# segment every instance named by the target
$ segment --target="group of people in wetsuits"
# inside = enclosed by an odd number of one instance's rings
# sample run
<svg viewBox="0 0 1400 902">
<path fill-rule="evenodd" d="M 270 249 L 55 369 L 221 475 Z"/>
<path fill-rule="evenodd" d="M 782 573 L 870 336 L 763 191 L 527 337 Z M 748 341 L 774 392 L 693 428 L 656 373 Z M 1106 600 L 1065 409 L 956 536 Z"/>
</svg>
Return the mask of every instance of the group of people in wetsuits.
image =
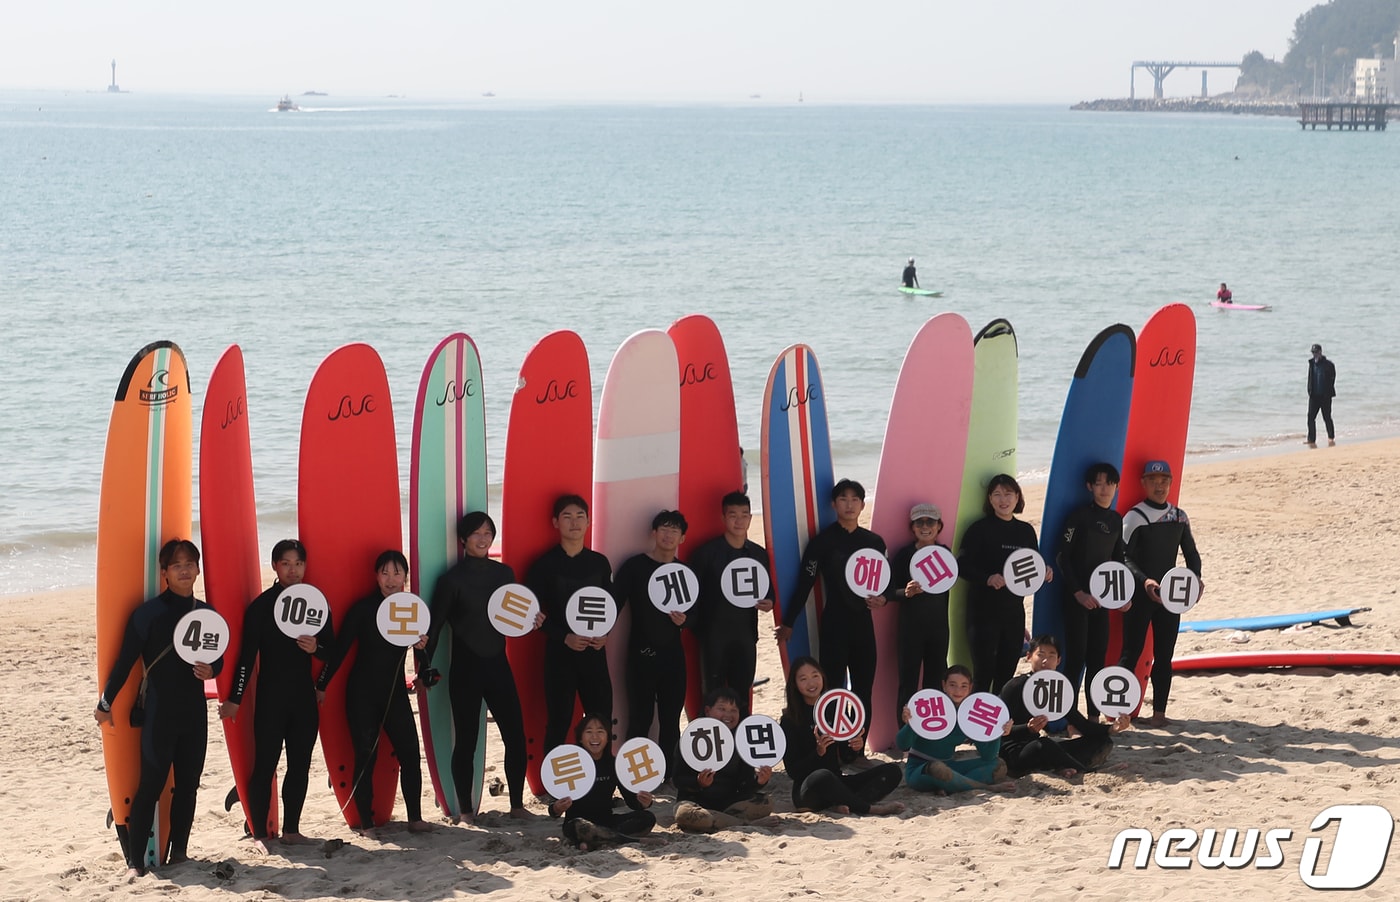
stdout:
<svg viewBox="0 0 1400 902">
<path fill-rule="evenodd" d="M 1000 567 L 1013 550 L 1037 546 L 1034 528 L 1017 518 L 1025 503 L 1015 478 L 1002 473 L 988 482 L 984 518 L 970 526 L 958 552 L 959 576 L 970 584 L 969 629 L 973 667 L 948 666 L 948 596 L 924 592 L 918 581 L 896 582 L 881 595 L 860 595 L 847 584 L 844 564 L 862 548 L 886 553 L 884 539 L 858 524 L 866 498 L 861 484 L 843 478 L 830 492 L 837 520 L 807 543 L 793 599 L 805 599 L 820 579 L 826 602 L 819 626 L 821 657 L 790 661 L 781 721 L 795 809 L 894 814 L 904 806 L 883 800 L 902 782 L 924 791 L 1006 787 L 1006 780 L 1035 770 L 1084 771 L 1100 765 L 1127 718 L 1101 724 L 1094 710 L 1070 716 L 1071 738 L 1044 736 L 1045 720 L 1025 712 L 1015 671 L 1025 634 L 1024 600 L 1008 591 Z M 677 751 L 687 675 L 682 629 L 695 630 L 701 646 L 706 714 L 733 728 L 747 712 L 756 663 L 759 611 L 772 611 L 773 591 L 742 607 L 727 598 L 721 581 L 736 560 L 768 568 L 767 551 L 747 538 L 751 515 L 748 496 L 734 491 L 720 501 L 724 532 L 684 557 L 700 585 L 695 605 L 684 613 L 652 604 L 648 584 L 659 568 L 678 561 L 689 523 L 680 511 L 662 510 L 651 521 L 651 548 L 612 569 L 606 557 L 586 547 L 590 508 L 580 495 L 560 496 L 551 511 L 560 541 L 530 566 L 525 581 L 542 603 L 533 627 L 545 630 L 546 750 L 571 739 L 595 758 L 597 779 L 582 797 L 551 799 L 548 813 L 564 819 L 564 835 L 581 849 L 647 835 L 655 824 L 650 792 L 629 793 L 613 778 L 612 691 L 607 655 L 627 656 L 629 737 L 648 736 L 654 721 L 677 798 L 675 821 L 683 830 L 703 832 L 772 821 L 771 767 L 751 767 L 736 756 L 719 770 L 694 771 Z M 359 650 L 347 682 L 347 715 L 355 750 L 354 800 L 363 826 L 373 824 L 373 768 L 382 732 L 398 759 L 410 830 L 423 831 L 418 737 L 403 676 L 407 651 L 382 637 L 373 617 L 383 599 L 404 589 L 408 568 L 401 551 L 387 549 L 375 563 L 376 587 L 350 609 L 343 622 L 291 639 L 273 625 L 272 602 L 304 576 L 307 548 L 290 538 L 274 546 L 271 562 L 278 580 L 247 607 L 234 687 L 219 713 L 236 718 L 255 665 L 259 668 L 253 775 L 246 815 L 254 843 L 267 850 L 271 783 L 284 747 L 288 758 L 282 793 L 282 842 L 305 842 L 298 829 L 324 690 L 352 648 Z M 1104 560 L 1123 560 L 1137 577 L 1138 593 L 1125 621 L 1123 662 L 1136 662 L 1149 624 L 1155 627 L 1153 722 L 1164 722 L 1177 617 L 1162 607 L 1156 583 L 1181 553 L 1198 576 L 1201 566 L 1184 512 L 1165 501 L 1172 474 L 1157 460 L 1142 475 L 1147 498 L 1120 520 L 1110 507 L 1119 479 L 1114 467 L 1099 463 L 1085 475 L 1092 501 L 1070 518 L 1056 563 L 1067 584 L 1065 651 L 1053 637 L 1036 637 L 1028 655 L 1032 671 L 1060 665 L 1077 688 L 1083 666 L 1086 686 L 1106 653 L 1107 614 L 1084 590 L 1089 572 Z M 470 794 L 482 702 L 490 711 L 503 740 L 511 816 L 525 816 L 526 751 L 521 703 L 502 636 L 489 623 L 488 602 L 495 589 L 516 581 L 512 568 L 489 557 L 497 527 L 487 512 L 462 516 L 457 528 L 462 556 L 435 584 L 431 597 L 431 626 L 415 645 L 419 685 L 438 682 L 429 662 L 450 625 L 453 663 L 448 677 L 456 739 L 451 765 L 462 821 L 475 810 Z M 142 769 L 129 824 L 131 836 L 147 836 L 157 797 L 173 765 L 176 777 L 169 859 L 184 859 L 206 744 L 203 686 L 223 665 L 161 665 L 175 621 L 193 606 L 199 554 L 192 542 L 177 539 L 160 550 L 160 566 L 169 588 L 134 612 L 94 717 L 110 724 L 111 704 L 139 656 L 147 664 L 147 718 L 142 737 Z M 814 706 L 829 685 L 846 685 L 870 709 L 877 659 L 871 611 L 893 601 L 899 605 L 898 675 L 902 728 L 896 741 L 906 764 L 875 764 L 866 755 L 864 733 L 838 742 L 819 727 Z M 978 758 L 958 759 L 959 731 L 935 742 L 913 734 L 905 701 L 920 688 L 940 688 L 957 704 L 974 691 L 1000 691 L 1014 715 L 1003 737 L 977 744 Z M 606 636 L 587 638 L 570 630 L 563 609 L 572 595 L 588 587 L 607 590 L 633 617 L 626 649 L 608 649 Z M 916 549 L 938 542 L 944 528 L 939 508 L 924 502 L 910 510 L 911 542 L 893 556 L 894 572 L 907 573 Z M 130 842 L 126 860 L 133 875 L 144 873 L 144 849 Z M 774 633 L 785 642 L 802 605 L 793 603 Z M 629 812 L 614 813 L 614 791 L 621 792 Z M 572 723 L 576 702 L 587 712 Z"/>
</svg>

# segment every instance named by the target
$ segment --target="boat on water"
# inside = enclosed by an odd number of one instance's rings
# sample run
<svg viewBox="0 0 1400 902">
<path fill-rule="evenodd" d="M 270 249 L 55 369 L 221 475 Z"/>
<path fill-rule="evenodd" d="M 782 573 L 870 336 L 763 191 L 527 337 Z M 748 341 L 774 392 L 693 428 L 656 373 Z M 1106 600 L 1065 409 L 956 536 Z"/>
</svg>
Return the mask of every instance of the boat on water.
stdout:
<svg viewBox="0 0 1400 902">
<path fill-rule="evenodd" d="M 291 111 L 298 111 L 299 107 L 293 102 L 289 95 L 284 95 L 284 97 L 277 102 L 276 109 L 278 112 Z"/>
</svg>

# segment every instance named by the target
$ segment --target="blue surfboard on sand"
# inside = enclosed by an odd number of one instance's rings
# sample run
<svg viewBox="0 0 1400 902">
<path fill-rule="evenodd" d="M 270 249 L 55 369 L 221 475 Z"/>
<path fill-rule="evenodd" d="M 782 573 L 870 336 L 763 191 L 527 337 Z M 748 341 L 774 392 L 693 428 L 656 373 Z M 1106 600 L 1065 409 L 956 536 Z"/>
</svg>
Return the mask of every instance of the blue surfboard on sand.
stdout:
<svg viewBox="0 0 1400 902">
<path fill-rule="evenodd" d="M 1368 607 L 1357 608 L 1323 611 L 1201 621 L 1184 621 L 1180 624 L 1179 632 L 1206 632 L 1224 630 L 1256 631 L 1270 629 L 1280 629 L 1299 624 L 1315 624 L 1334 619 L 1340 626 L 1351 626 L 1350 617 L 1354 614 L 1371 611 Z"/>
</svg>

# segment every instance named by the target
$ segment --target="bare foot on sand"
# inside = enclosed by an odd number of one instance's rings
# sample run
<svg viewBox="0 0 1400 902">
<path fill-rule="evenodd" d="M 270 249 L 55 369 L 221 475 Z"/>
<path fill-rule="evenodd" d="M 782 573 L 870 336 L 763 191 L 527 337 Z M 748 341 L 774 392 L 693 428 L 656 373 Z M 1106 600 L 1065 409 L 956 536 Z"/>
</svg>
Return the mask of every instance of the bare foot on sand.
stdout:
<svg viewBox="0 0 1400 902">
<path fill-rule="evenodd" d="M 422 820 L 408 821 L 407 829 L 411 833 L 426 833 L 431 832 L 436 828 L 431 824 Z"/>
<path fill-rule="evenodd" d="M 1172 721 L 1168 719 L 1164 712 L 1154 712 L 1148 722 L 1150 727 L 1157 728 L 1162 728 L 1171 725 Z"/>
<path fill-rule="evenodd" d="M 509 810 L 508 816 L 513 819 L 522 820 L 532 819 L 534 815 L 523 807 L 514 807 Z"/>
<path fill-rule="evenodd" d="M 259 855 L 269 855 L 270 851 L 268 843 L 270 841 L 265 837 L 261 838 L 255 837 L 251 840 L 253 852 Z"/>
<path fill-rule="evenodd" d="M 128 868 L 125 875 L 125 883 L 132 883 L 145 876 L 146 872 L 144 868 Z"/>
<path fill-rule="evenodd" d="M 1064 768 L 1058 772 L 1061 777 L 1068 779 L 1077 776 L 1079 772 L 1073 768 Z"/>
<path fill-rule="evenodd" d="M 886 802 L 882 803 L 871 804 L 870 813 L 876 815 L 893 815 L 901 813 L 905 810 L 904 804 L 899 802 Z"/>
<path fill-rule="evenodd" d="M 831 810 L 837 814 L 844 815 L 850 814 L 850 810 L 849 806 L 843 805 L 832 806 Z"/>
<path fill-rule="evenodd" d="M 298 832 L 284 832 L 280 838 L 280 842 L 285 845 L 307 845 L 316 843 L 316 840 L 309 838 Z"/>
</svg>

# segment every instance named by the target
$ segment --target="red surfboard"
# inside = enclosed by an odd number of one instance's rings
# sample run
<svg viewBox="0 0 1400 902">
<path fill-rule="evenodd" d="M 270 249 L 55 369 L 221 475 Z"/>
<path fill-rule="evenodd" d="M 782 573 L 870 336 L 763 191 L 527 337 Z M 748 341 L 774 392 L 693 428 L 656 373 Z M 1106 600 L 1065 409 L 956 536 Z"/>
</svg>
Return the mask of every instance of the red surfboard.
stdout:
<svg viewBox="0 0 1400 902">
<path fill-rule="evenodd" d="M 1117 508 L 1121 515 L 1145 498 L 1139 479 L 1148 460 L 1166 460 L 1174 477 L 1167 500 L 1175 505 L 1179 497 L 1189 421 L 1196 356 L 1196 323 L 1194 314 L 1186 304 L 1166 304 L 1151 317 L 1138 336 L 1134 377 Z M 1122 649 L 1122 614 L 1110 611 L 1110 638 L 1106 663 L 1116 665 Z M 1135 669 L 1145 688 L 1152 662 L 1152 633 L 1149 628 L 1141 656 Z"/>
<path fill-rule="evenodd" d="M 225 619 L 230 630 L 229 657 L 216 681 L 218 700 L 227 700 L 237 672 L 236 657 L 241 647 L 245 608 L 262 589 L 244 363 L 240 346 L 234 344 L 221 355 L 211 375 L 202 410 L 199 461 L 199 497 L 202 569 L 206 599 Z M 254 761 L 254 722 L 258 672 L 254 669 L 236 720 L 222 720 L 235 786 L 246 817 L 248 792 Z M 274 775 L 266 826 L 269 837 L 278 835 L 278 802 Z"/>
<path fill-rule="evenodd" d="M 1281 649 L 1186 656 L 1173 661 L 1173 672 L 1212 671 L 1307 667 L 1345 668 L 1375 668 L 1400 669 L 1400 652 L 1390 651 L 1305 650 Z"/>
<path fill-rule="evenodd" d="M 308 390 L 303 415 L 299 456 L 298 515 L 300 538 L 307 548 L 306 582 L 323 591 L 329 603 L 335 628 L 339 628 L 352 604 L 376 587 L 373 564 L 383 550 L 402 549 L 401 503 L 393 413 L 387 376 L 378 353 L 367 344 L 355 343 L 336 349 L 319 365 Z M 320 738 L 332 786 L 346 822 L 352 828 L 360 826 L 357 807 L 353 804 L 354 754 L 345 713 L 345 680 L 332 680 L 320 713 Z M 387 737 L 381 735 L 374 775 L 374 826 L 390 820 L 397 792 L 398 763 Z M 356 653 L 353 649 L 341 667 L 352 669 Z M 317 660 L 312 667 L 318 674 L 321 666 Z"/>
<path fill-rule="evenodd" d="M 689 315 L 678 320 L 667 330 L 678 351 L 681 419 L 679 509 L 689 521 L 684 549 L 690 553 L 724 532 L 720 502 L 724 495 L 743 488 L 743 471 L 734 394 L 729 365 L 721 334 L 712 319 L 702 315 Z M 700 642 L 693 629 L 682 631 L 688 674 L 686 710 L 689 719 L 700 716 L 704 692 Z M 731 687 L 741 692 L 750 687 Z"/>
<path fill-rule="evenodd" d="M 573 331 L 558 331 L 541 338 L 523 361 L 509 416 L 502 489 L 501 557 L 522 581 L 535 560 L 559 541 L 551 517 L 554 500 L 563 494 L 591 495 L 593 475 L 593 418 L 591 382 L 587 352 L 581 338 Z M 538 629 L 523 637 L 507 639 L 507 652 L 521 701 L 527 744 L 527 778 L 533 793 L 541 796 L 545 790 L 540 778 L 546 720 L 543 679 L 546 635 Z M 625 654 L 625 648 L 609 648 L 608 654 Z"/>
</svg>

